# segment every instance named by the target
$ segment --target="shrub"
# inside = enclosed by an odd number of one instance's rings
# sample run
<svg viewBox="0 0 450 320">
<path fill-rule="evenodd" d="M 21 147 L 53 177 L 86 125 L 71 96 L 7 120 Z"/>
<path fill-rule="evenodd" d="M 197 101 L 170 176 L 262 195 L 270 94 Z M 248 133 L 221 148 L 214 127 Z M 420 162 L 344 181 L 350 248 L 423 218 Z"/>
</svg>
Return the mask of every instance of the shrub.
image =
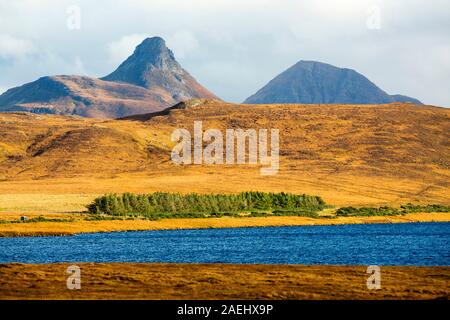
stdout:
<svg viewBox="0 0 450 320">
<path fill-rule="evenodd" d="M 417 212 L 450 212 L 450 206 L 446 206 L 438 204 L 431 204 L 424 206 L 418 205 L 414 205 L 410 203 L 401 206 L 402 210 L 408 213 Z"/>
<path fill-rule="evenodd" d="M 374 207 L 363 207 L 359 208 L 349 207 L 342 207 L 344 208 L 339 208 L 336 212 L 337 217 L 338 216 L 388 216 L 399 215 L 404 214 L 399 210 L 394 208 L 386 207 L 372 208 Z"/>
<path fill-rule="evenodd" d="M 398 208 L 394 208 L 385 206 L 377 208 L 371 207 L 362 207 L 358 208 L 350 207 L 345 207 L 339 208 L 336 212 L 336 216 L 386 216 L 403 215 L 408 213 L 419 212 L 450 212 L 450 207 L 442 205 L 436 204 L 427 205 L 425 206 L 415 205 L 408 203 L 410 204 L 403 205 Z"/>
</svg>

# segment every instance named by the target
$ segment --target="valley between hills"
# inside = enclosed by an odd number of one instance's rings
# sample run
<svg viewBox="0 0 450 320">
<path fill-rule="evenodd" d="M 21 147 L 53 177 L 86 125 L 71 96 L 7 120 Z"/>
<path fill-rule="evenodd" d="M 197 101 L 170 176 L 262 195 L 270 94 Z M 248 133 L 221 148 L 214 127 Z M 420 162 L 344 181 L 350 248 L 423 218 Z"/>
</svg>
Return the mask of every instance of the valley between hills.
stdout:
<svg viewBox="0 0 450 320">
<path fill-rule="evenodd" d="M 186 102 L 163 112 L 133 116 L 122 119 L 106 120 L 68 116 L 21 113 L 0 113 L 0 220 L 14 220 L 23 215 L 31 217 L 70 218 L 76 222 L 41 222 L 22 224 L 0 224 L 0 234 L 56 234 L 119 230 L 138 230 L 183 227 L 173 219 L 169 221 L 125 221 L 114 223 L 124 227 L 111 229 L 112 221 L 84 221 L 86 206 L 97 196 L 108 193 L 149 193 L 158 191 L 188 193 L 233 193 L 252 190 L 271 192 L 287 192 L 317 195 L 333 206 L 398 206 L 406 203 L 450 205 L 450 111 L 444 108 L 406 103 L 394 103 L 382 105 L 240 105 L 214 100 L 199 99 Z M 276 176 L 260 176 L 259 165 L 175 165 L 170 158 L 170 152 L 175 143 L 170 140 L 172 131 L 178 128 L 192 129 L 195 120 L 203 120 L 203 129 L 250 128 L 278 128 L 280 132 L 280 170 Z M 298 217 L 285 217 L 249 218 L 236 222 L 231 218 L 216 218 L 203 222 L 188 223 L 186 227 L 209 227 L 351 223 L 382 222 L 450 221 L 450 213 L 418 214 L 395 218 L 369 217 L 365 218 L 313 219 Z M 331 209 L 322 213 L 328 215 Z"/>
</svg>

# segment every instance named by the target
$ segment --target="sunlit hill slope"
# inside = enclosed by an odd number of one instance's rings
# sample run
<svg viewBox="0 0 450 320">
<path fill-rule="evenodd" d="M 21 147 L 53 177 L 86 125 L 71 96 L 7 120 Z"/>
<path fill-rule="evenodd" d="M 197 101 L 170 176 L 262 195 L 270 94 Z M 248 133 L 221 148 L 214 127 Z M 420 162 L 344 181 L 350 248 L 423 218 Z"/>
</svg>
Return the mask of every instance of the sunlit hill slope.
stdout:
<svg viewBox="0 0 450 320">
<path fill-rule="evenodd" d="M 408 201 L 450 203 L 450 109 L 401 103 L 381 105 L 240 105 L 211 100 L 193 100 L 162 113 L 134 116 L 119 120 L 104 120 L 65 116 L 12 113 L 0 113 L 0 193 L 42 194 L 94 194 L 129 191 L 134 192 L 169 191 L 192 192 L 234 192 L 249 190 L 303 192 L 322 196 L 328 202 L 334 204 L 363 204 L 404 203 Z M 192 130 L 194 120 L 203 120 L 203 129 L 216 128 L 223 130 L 227 128 L 276 128 L 280 130 L 280 172 L 274 176 L 261 176 L 256 165 L 196 165 L 180 166 L 171 162 L 170 153 L 174 143 L 170 141 L 171 132 L 178 127 Z"/>
</svg>

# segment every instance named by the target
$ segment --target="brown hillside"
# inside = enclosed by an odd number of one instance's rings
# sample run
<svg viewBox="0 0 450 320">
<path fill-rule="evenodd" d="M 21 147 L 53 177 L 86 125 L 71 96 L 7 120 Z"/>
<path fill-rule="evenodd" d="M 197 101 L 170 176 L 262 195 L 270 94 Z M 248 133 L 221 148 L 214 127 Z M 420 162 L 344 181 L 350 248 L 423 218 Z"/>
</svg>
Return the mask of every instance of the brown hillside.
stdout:
<svg viewBox="0 0 450 320">
<path fill-rule="evenodd" d="M 232 192 L 250 190 L 302 192 L 321 195 L 332 204 L 395 204 L 409 201 L 450 203 L 450 109 L 407 104 L 367 105 L 243 105 L 204 100 L 194 100 L 162 113 L 130 117 L 124 120 L 103 120 L 47 115 L 17 114 L 0 114 L 0 193 L 91 194 L 128 191 L 137 192 L 165 191 Z M 248 165 L 222 166 L 177 166 L 170 161 L 171 142 L 170 135 L 175 128 L 192 128 L 194 120 L 203 120 L 203 128 L 280 128 L 280 170 L 277 176 L 261 176 L 257 167 Z"/>
</svg>

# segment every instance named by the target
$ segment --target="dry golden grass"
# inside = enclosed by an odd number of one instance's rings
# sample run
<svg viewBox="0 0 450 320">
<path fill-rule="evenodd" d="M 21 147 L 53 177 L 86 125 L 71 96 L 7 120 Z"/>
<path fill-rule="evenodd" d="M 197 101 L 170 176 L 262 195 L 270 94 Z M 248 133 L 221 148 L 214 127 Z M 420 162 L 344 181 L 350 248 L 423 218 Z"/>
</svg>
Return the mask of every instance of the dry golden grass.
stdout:
<svg viewBox="0 0 450 320">
<path fill-rule="evenodd" d="M 209 193 L 214 192 L 232 193 L 251 190 L 302 193 L 322 196 L 327 203 L 338 206 L 360 206 L 397 205 L 409 202 L 450 204 L 450 109 L 406 104 L 372 105 L 240 105 L 203 100 L 185 104 L 187 108 L 172 110 L 166 115 L 152 116 L 144 115 L 122 120 L 105 120 L 47 115 L 17 114 L 0 114 L 0 220 L 25 214 L 30 216 L 47 215 L 54 217 L 66 216 L 83 210 L 92 199 L 101 194 L 126 192 L 147 193 L 156 191 Z M 241 165 L 237 166 L 177 166 L 170 161 L 171 133 L 176 128 L 192 128 L 194 120 L 202 120 L 204 128 L 280 128 L 280 172 L 274 176 L 261 176 L 258 166 Z M 83 230 L 98 230 L 82 222 L 71 227 L 64 225 L 60 231 Z M 122 221 L 102 224 L 106 231 L 116 224 L 118 230 L 124 230 Z M 40 224 L 29 224 L 13 228 L 40 228 Z M 150 222 L 126 222 L 138 225 Z M 45 224 L 46 228 L 53 228 L 53 224 Z"/>
<path fill-rule="evenodd" d="M 64 216 L 65 213 L 73 213 L 86 211 L 86 204 L 90 203 L 98 195 L 72 194 L 0 194 L 0 219 L 1 219 L 8 215 L 25 214 L 29 216 L 33 216 L 45 214 L 54 216 L 56 214 L 61 214 L 58 216 Z"/>
<path fill-rule="evenodd" d="M 366 266 L 313 266 L 291 265 L 235 265 L 213 264 L 158 264 L 112 263 L 108 264 L 84 263 L 79 265 L 81 269 L 81 290 L 68 290 L 66 286 L 68 264 L 54 264 L 38 265 L 12 264 L 0 265 L 0 299 L 434 299 L 441 298 L 448 299 L 450 295 L 450 267 L 381 267 L 381 290 L 368 290 L 366 284 L 367 279 Z"/>
<path fill-rule="evenodd" d="M 333 219 L 327 218 L 289 217 L 278 216 L 270 217 L 241 217 L 237 218 L 229 217 L 216 218 L 176 219 L 164 219 L 156 221 L 142 220 L 118 220 L 88 221 L 77 215 L 69 215 L 65 217 L 71 217 L 78 220 L 71 222 L 42 222 L 26 223 L 0 224 L 0 237 L 23 236 L 64 235 L 69 235 L 78 233 L 123 231 L 187 229 L 222 228 L 251 227 L 284 226 L 321 225 L 357 224 L 376 223 L 397 223 L 420 222 L 450 222 L 450 213 L 412 213 L 404 216 L 380 217 L 341 217 Z"/>
<path fill-rule="evenodd" d="M 44 198 L 53 195 L 75 195 L 66 211 L 64 207 L 65 199 L 54 198 L 55 207 L 65 212 L 86 205 L 85 197 L 110 192 L 149 192 L 153 191 L 190 192 L 236 192 L 250 189 L 266 191 L 288 191 L 321 195 L 329 203 L 337 205 L 367 205 L 396 204 L 408 202 L 437 203 L 450 204 L 450 152 L 450 111 L 444 108 L 403 104 L 373 105 L 237 105 L 214 101 L 204 102 L 197 105 L 172 111 L 168 114 L 154 117 L 142 116 L 137 120 L 100 120 L 46 115 L 0 114 L 0 195 L 42 194 Z M 278 175 L 270 177 L 261 176 L 257 167 L 245 165 L 237 166 L 178 166 L 170 163 L 171 133 L 175 128 L 192 128 L 194 120 L 202 120 L 205 128 L 280 128 L 281 169 Z M 35 200 L 24 196 L 21 205 L 8 205 L 8 198 L 2 198 L 0 209 L 33 211 Z"/>
</svg>

